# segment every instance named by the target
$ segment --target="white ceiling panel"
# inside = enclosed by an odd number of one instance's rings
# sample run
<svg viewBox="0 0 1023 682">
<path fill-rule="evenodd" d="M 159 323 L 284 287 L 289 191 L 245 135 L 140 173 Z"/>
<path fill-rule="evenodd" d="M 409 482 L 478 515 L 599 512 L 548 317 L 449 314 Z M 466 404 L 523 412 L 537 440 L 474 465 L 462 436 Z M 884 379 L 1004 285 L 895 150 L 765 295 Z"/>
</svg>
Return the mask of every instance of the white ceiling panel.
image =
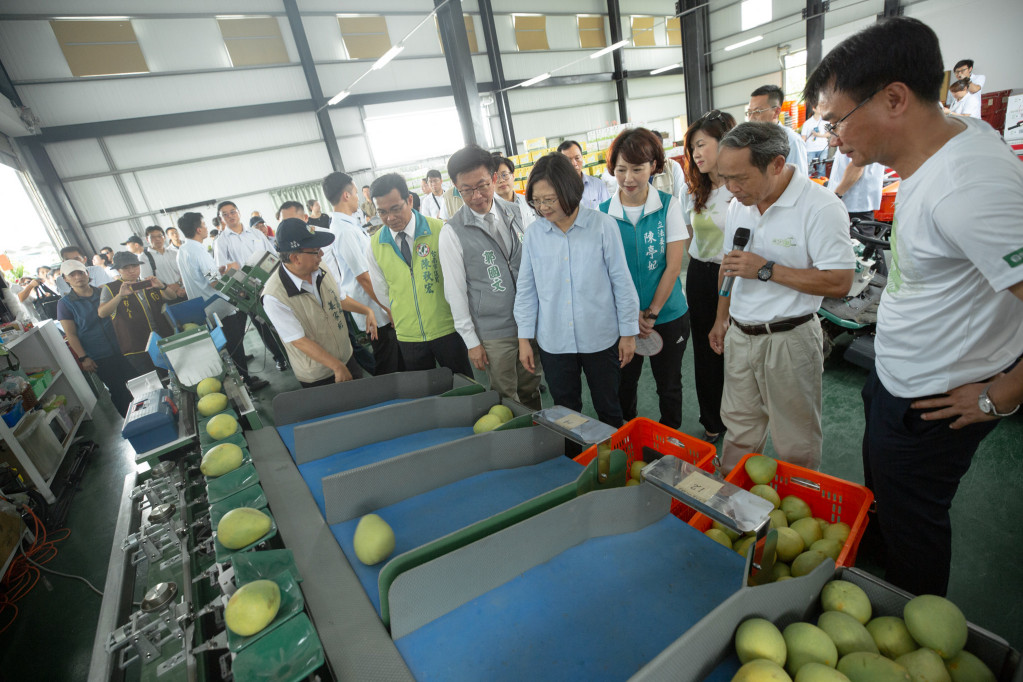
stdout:
<svg viewBox="0 0 1023 682">
<path fill-rule="evenodd" d="M 363 14 L 395 12 L 420 12 L 424 15 L 433 9 L 433 3 L 429 0 L 387 0 L 386 4 L 381 3 L 377 6 L 361 5 L 357 8 L 352 7 L 352 3 L 344 3 L 345 7 L 336 0 L 298 0 L 299 10 L 305 12 L 346 12 Z"/>
<path fill-rule="evenodd" d="M 20 86 L 19 91 L 24 101 L 47 126 L 65 125 L 234 106 L 305 99 L 310 97 L 300 65 L 275 68 L 198 74 L 101 80 L 82 79 L 76 82 Z"/>
<path fill-rule="evenodd" d="M 90 0 L 86 2 L 74 3 L 67 0 L 4 0 L 3 6 L 4 12 L 14 14 L 51 14 L 55 16 L 67 16 L 73 14 L 86 14 L 91 16 L 112 15 L 130 15 L 133 10 L 137 10 L 141 13 L 157 12 L 162 14 L 177 13 L 210 13 L 211 9 L 209 0 L 176 0 L 172 3 L 160 3 L 154 6 L 148 3 L 135 3 L 124 0 Z M 280 0 L 217 0 L 215 11 L 222 14 L 252 14 L 278 12 L 282 11 Z"/>
<path fill-rule="evenodd" d="M 519 140 L 541 137 L 551 138 L 581 135 L 587 131 L 608 125 L 618 117 L 616 104 L 610 102 L 578 106 L 572 109 L 570 115 L 565 110 L 520 114 L 513 114 L 513 125 L 516 135 Z"/>
<path fill-rule="evenodd" d="M 632 100 L 628 100 L 628 106 L 630 121 L 640 125 L 649 126 L 654 122 L 662 121 L 686 114 L 686 105 L 683 97 L 665 96 Z"/>
<path fill-rule="evenodd" d="M 485 54 L 471 57 L 475 76 L 477 84 L 488 83 L 493 81 L 487 56 Z M 486 50 L 481 37 L 479 40 L 479 46 L 481 50 Z"/>
<path fill-rule="evenodd" d="M 65 142 L 46 144 L 45 148 L 53 163 L 60 177 L 64 178 L 108 171 L 109 167 L 96 139 L 85 139 Z"/>
<path fill-rule="evenodd" d="M 342 160 L 347 172 L 352 173 L 350 172 L 371 168 L 372 163 L 369 151 L 367 138 L 363 136 L 353 137 L 339 138 L 338 141 Z"/>
<path fill-rule="evenodd" d="M 216 19 L 212 18 L 189 18 L 185 19 L 142 19 L 131 21 L 150 72 L 221 68 L 231 68 L 232 64 Z"/>
<path fill-rule="evenodd" d="M 624 68 L 631 70 L 651 70 L 682 61 L 683 55 L 681 47 L 677 46 L 670 47 L 640 48 L 625 48 L 623 52 Z"/>
<path fill-rule="evenodd" d="M 345 59 L 345 54 L 339 24 L 336 16 L 321 16 L 303 16 L 302 22 L 314 61 L 332 61 Z"/>
<path fill-rule="evenodd" d="M 82 221 L 86 223 L 96 222 L 112 218 L 122 217 L 130 213 L 124 202 L 113 177 L 102 177 L 64 183 L 73 204 Z"/>
<path fill-rule="evenodd" d="M 307 143 L 320 137 L 318 126 L 313 113 L 269 117 L 109 137 L 106 141 L 111 155 L 117 168 L 134 168 L 234 153 L 244 153 L 253 149 L 289 144 Z"/>
<path fill-rule="evenodd" d="M 121 181 L 131 201 L 135 213 L 140 213 L 150 210 L 152 207 L 148 205 L 147 197 L 145 197 L 137 180 L 134 174 L 130 173 L 120 175 Z M 152 220 L 148 220 L 147 224 L 152 224 Z"/>
<path fill-rule="evenodd" d="M 358 84 L 353 91 L 354 94 L 401 91 L 406 89 L 445 86 L 450 85 L 446 63 L 443 57 L 426 57 L 417 59 L 401 59 L 393 61 L 381 70 L 373 72 Z M 371 66 L 369 62 L 318 65 L 317 70 L 324 94 L 329 97 L 347 88 Z"/>
<path fill-rule="evenodd" d="M 510 108 L 513 112 L 538 110 L 553 107 L 565 107 L 587 102 L 604 101 L 616 98 L 616 91 L 613 83 L 609 82 L 602 83 L 591 83 L 559 87 L 516 88 L 508 92 Z M 562 116 L 564 112 L 556 115 Z"/>
<path fill-rule="evenodd" d="M 87 234 L 91 242 L 96 246 L 96 250 L 108 246 L 114 249 L 115 252 L 125 248 L 119 244 L 133 233 L 133 226 L 127 221 L 121 221 L 113 223 L 85 228 Z"/>
<path fill-rule="evenodd" d="M 782 87 L 782 76 L 780 71 L 774 74 L 736 82 L 720 87 L 713 87 L 713 102 L 716 108 L 728 108 L 730 113 L 736 113 L 730 109 L 741 107 L 740 113 L 747 106 L 750 93 L 761 85 L 775 85 Z M 745 118 L 741 115 L 735 119 L 740 122 Z"/>
<path fill-rule="evenodd" d="M 350 136 L 364 133 L 364 126 L 358 108 L 354 107 L 336 107 L 329 110 L 331 121 L 336 135 L 341 136 Z"/>
<path fill-rule="evenodd" d="M 567 65 L 587 55 L 589 51 L 578 51 L 558 53 L 552 52 L 537 51 L 506 54 L 502 56 L 504 71 L 506 80 L 525 80 L 557 68 L 559 69 L 553 74 L 557 76 L 575 75 L 591 73 L 611 72 L 610 66 L 602 69 L 600 60 L 585 59 L 581 62 L 565 68 L 559 68 Z"/>
<path fill-rule="evenodd" d="M 570 5 L 562 6 L 561 3 L 554 5 L 548 0 L 494 0 L 492 4 L 494 13 L 545 13 L 553 10 L 560 11 L 570 11 L 587 14 L 607 14 L 607 4 L 601 0 L 573 0 Z M 632 0 L 627 0 L 627 4 Z"/>
<path fill-rule="evenodd" d="M 51 27 L 47 21 L 27 21 L 0 21 L 0 59 L 13 81 L 52 78 L 68 78 L 72 76 L 71 71 Z"/>
<path fill-rule="evenodd" d="M 646 78 L 629 79 L 627 83 L 627 93 L 629 97 L 639 98 L 663 95 L 672 95 L 680 97 L 685 88 L 684 75 L 662 75 Z"/>
<path fill-rule="evenodd" d="M 399 114 L 412 113 L 418 111 L 434 110 L 455 107 L 454 97 L 442 97 L 381 104 L 369 105 L 365 107 L 366 118 Z"/>
</svg>

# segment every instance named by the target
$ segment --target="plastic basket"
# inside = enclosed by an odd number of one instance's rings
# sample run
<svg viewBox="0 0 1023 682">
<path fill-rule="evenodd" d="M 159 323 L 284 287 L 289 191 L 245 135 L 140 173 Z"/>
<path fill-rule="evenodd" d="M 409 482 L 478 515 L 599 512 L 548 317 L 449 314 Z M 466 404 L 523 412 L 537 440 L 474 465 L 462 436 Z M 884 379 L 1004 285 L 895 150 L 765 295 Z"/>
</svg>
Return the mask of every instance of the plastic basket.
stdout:
<svg viewBox="0 0 1023 682">
<path fill-rule="evenodd" d="M 713 460 L 717 450 L 714 445 L 679 432 L 647 418 L 635 418 L 622 427 L 610 438 L 610 447 L 626 451 L 629 468 L 636 461 L 643 461 L 643 447 L 650 447 L 662 454 L 675 456 L 713 474 L 714 470 Z M 670 512 L 683 521 L 689 521 L 696 512 L 673 498 Z M 597 446 L 591 446 L 573 460 L 585 466 L 597 457 Z"/>
<path fill-rule="evenodd" d="M 867 513 L 874 499 L 872 492 L 866 487 L 793 464 L 778 460 L 776 474 L 770 485 L 777 490 L 780 497 L 795 495 L 807 502 L 815 516 L 831 523 L 842 522 L 850 526 L 850 534 L 835 563 L 839 566 L 850 567 L 854 565 L 858 546 L 867 525 Z M 756 453 L 746 454 L 732 470 L 725 480 L 747 490 L 754 486 L 745 469 L 745 461 Z M 711 519 L 701 514 L 695 514 L 688 523 L 703 533 L 712 526 Z"/>
</svg>

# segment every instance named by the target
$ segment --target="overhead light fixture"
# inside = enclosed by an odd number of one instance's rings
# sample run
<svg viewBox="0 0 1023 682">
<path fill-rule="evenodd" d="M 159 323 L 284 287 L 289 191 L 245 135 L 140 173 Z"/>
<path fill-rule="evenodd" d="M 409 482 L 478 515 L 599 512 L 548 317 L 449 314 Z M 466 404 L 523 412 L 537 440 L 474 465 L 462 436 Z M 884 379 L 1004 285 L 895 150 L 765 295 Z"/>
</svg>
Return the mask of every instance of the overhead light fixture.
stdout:
<svg viewBox="0 0 1023 682">
<path fill-rule="evenodd" d="M 371 70 L 377 70 L 381 69 L 385 66 L 406 48 L 402 43 L 398 43 L 390 48 L 387 52 L 376 61 L 371 68 Z"/>
<path fill-rule="evenodd" d="M 662 67 L 651 71 L 649 75 L 655 75 L 678 68 L 682 66 L 681 62 Z"/>
<path fill-rule="evenodd" d="M 730 51 L 755 43 L 763 39 L 763 35 L 759 35 L 752 38 L 741 41 L 725 47 L 723 51 Z"/>
<path fill-rule="evenodd" d="M 520 87 L 528 87 L 536 84 L 550 78 L 552 74 L 549 72 L 545 73 L 530 79 L 520 84 Z"/>
<path fill-rule="evenodd" d="M 630 40 L 625 39 L 611 45 L 589 55 L 589 59 L 595 59 L 625 46 L 629 44 Z"/>
<path fill-rule="evenodd" d="M 332 106 L 340 102 L 350 95 L 350 90 L 343 90 L 337 94 L 328 101 L 328 106 Z"/>
</svg>

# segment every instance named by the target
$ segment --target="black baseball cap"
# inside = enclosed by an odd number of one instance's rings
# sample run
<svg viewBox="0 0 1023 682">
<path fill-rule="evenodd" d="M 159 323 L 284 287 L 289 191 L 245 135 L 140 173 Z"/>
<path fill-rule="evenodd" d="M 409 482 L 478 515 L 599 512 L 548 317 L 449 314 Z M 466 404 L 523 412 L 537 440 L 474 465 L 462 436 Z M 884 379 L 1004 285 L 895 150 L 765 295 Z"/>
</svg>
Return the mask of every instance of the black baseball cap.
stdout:
<svg viewBox="0 0 1023 682">
<path fill-rule="evenodd" d="M 256 225 L 261 223 L 265 223 L 264 219 L 259 216 L 254 216 L 250 218 L 249 225 L 250 227 L 254 227 Z"/>
<path fill-rule="evenodd" d="M 117 270 L 134 265 L 140 265 L 143 263 L 135 254 L 125 251 L 115 253 L 112 262 L 112 267 Z"/>
<path fill-rule="evenodd" d="M 134 243 L 143 246 L 145 245 L 143 241 L 138 235 L 133 235 L 127 239 L 126 242 L 122 242 L 121 245 L 126 245 L 130 243 Z"/>
<path fill-rule="evenodd" d="M 281 222 L 276 229 L 276 243 L 278 251 L 283 253 L 297 251 L 303 249 L 323 248 L 331 244 L 335 238 L 332 233 L 324 231 L 311 232 L 309 226 L 299 218 L 290 218 Z"/>
</svg>

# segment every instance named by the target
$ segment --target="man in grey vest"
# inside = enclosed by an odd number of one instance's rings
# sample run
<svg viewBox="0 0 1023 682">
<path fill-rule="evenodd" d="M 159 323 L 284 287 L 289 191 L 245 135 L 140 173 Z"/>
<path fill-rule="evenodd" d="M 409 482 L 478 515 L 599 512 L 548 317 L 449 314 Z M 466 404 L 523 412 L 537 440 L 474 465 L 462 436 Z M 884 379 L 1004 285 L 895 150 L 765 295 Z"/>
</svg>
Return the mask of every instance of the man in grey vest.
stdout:
<svg viewBox="0 0 1023 682">
<path fill-rule="evenodd" d="M 439 238 L 439 255 L 445 283 L 444 293 L 450 307 L 456 330 L 465 342 L 473 367 L 487 372 L 493 391 L 533 409 L 540 410 L 539 373 L 529 373 L 518 360 L 518 331 L 513 312 L 523 232 L 521 215 L 518 206 L 495 196 L 496 178 L 491 154 L 479 146 L 471 145 L 452 154 L 448 163 L 448 174 L 465 203 L 448 221 Z"/>
</svg>

